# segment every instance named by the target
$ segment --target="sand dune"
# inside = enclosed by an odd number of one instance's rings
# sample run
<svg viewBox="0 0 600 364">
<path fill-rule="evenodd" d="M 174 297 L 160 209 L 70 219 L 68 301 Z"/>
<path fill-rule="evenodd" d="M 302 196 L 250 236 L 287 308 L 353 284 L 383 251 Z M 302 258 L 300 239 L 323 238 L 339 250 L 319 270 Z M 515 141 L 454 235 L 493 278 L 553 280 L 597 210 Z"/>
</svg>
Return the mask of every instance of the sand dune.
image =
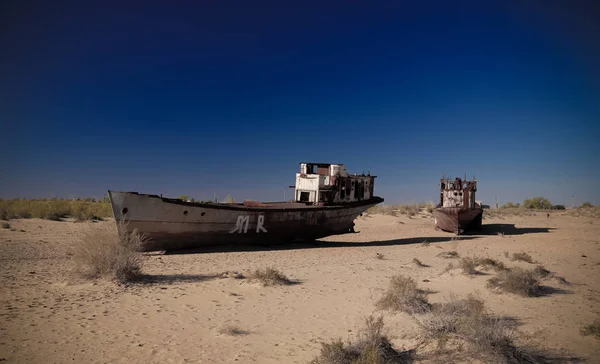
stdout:
<svg viewBox="0 0 600 364">
<path fill-rule="evenodd" d="M 0 228 L 0 316 L 0 358 L 10 363 L 305 363 L 319 353 L 320 342 L 337 338 L 348 339 L 362 324 L 365 316 L 375 312 L 375 302 L 386 289 L 391 275 L 402 274 L 414 278 L 420 286 L 434 292 L 429 295 L 430 302 L 441 302 L 453 294 L 466 297 L 470 293 L 478 295 L 493 313 L 517 317 L 521 323 L 520 330 L 534 335 L 541 344 L 595 362 L 600 358 L 600 340 L 582 336 L 579 329 L 600 316 L 600 224 L 588 218 L 539 214 L 534 216 L 484 220 L 484 233 L 452 239 L 453 235 L 433 230 L 431 219 L 374 215 L 357 219 L 357 233 L 332 237 L 316 243 L 264 249 L 216 249 L 190 254 L 149 254 L 144 271 L 148 276 L 144 284 L 121 285 L 103 281 L 85 281 L 73 273 L 72 245 L 81 235 L 92 229 L 114 229 L 114 222 L 83 223 L 36 220 L 10 220 L 14 231 Z M 556 280 L 544 280 L 547 295 L 530 298 L 492 291 L 484 286 L 494 271 L 467 277 L 457 270 L 444 271 L 450 260 L 439 256 L 440 252 L 456 250 L 461 256 L 477 256 L 497 259 L 509 266 L 534 267 L 531 263 L 510 261 L 503 252 L 527 252 L 538 262 L 571 284 L 566 285 Z M 215 276 L 224 271 L 246 271 L 272 265 L 299 283 L 287 286 L 264 287 L 244 280 Z M 383 313 L 395 346 L 408 348 L 415 343 L 415 324 L 407 315 Z M 227 324 L 243 331 L 233 336 L 222 332 Z M 412 258 L 417 258 L 428 267 L 416 267 Z"/>
</svg>

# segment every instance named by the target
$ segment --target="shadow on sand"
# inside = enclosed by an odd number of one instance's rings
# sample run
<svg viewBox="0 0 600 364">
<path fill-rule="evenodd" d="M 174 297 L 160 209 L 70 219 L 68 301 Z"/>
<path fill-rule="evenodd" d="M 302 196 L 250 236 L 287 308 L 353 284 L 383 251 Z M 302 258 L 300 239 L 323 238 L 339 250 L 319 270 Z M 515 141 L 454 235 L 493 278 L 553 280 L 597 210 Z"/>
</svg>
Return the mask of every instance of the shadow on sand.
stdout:
<svg viewBox="0 0 600 364">
<path fill-rule="evenodd" d="M 315 241 L 274 244 L 244 244 L 230 245 L 208 246 L 191 249 L 173 250 L 164 252 L 165 255 L 194 254 L 209 253 L 232 252 L 274 251 L 308 249 L 331 248 L 358 247 L 377 247 L 412 244 L 420 244 L 426 241 L 430 243 L 449 242 L 456 238 L 452 236 L 446 237 L 419 237 L 382 241 L 360 242 Z M 460 240 L 467 240 L 478 239 L 477 235 L 470 237 L 461 237 Z"/>
<path fill-rule="evenodd" d="M 517 227 L 513 224 L 483 224 L 480 230 L 467 231 L 462 235 L 496 235 L 500 234 L 509 235 L 519 235 L 541 233 L 549 233 L 555 228 L 532 228 L 528 227 L 520 228 Z"/>
<path fill-rule="evenodd" d="M 135 283 L 141 284 L 174 283 L 185 283 L 200 282 L 217 279 L 217 278 L 223 278 L 217 274 L 210 275 L 194 274 L 174 274 L 170 275 L 156 274 L 143 274 Z"/>
</svg>

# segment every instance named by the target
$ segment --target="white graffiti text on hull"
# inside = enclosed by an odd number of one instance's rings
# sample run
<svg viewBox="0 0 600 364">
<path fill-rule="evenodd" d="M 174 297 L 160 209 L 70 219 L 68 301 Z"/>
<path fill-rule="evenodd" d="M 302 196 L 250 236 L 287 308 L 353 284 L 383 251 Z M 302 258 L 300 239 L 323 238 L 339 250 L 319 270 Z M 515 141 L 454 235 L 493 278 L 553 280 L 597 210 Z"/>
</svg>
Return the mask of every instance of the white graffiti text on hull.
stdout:
<svg viewBox="0 0 600 364">
<path fill-rule="evenodd" d="M 244 233 L 244 234 L 248 232 L 250 217 L 249 215 L 241 215 L 237 217 L 237 218 L 235 227 L 228 232 L 233 233 L 237 233 L 239 234 Z M 267 230 L 264 226 L 264 215 L 259 215 L 257 221 L 256 229 L 256 233 L 262 232 L 266 234 Z"/>
</svg>

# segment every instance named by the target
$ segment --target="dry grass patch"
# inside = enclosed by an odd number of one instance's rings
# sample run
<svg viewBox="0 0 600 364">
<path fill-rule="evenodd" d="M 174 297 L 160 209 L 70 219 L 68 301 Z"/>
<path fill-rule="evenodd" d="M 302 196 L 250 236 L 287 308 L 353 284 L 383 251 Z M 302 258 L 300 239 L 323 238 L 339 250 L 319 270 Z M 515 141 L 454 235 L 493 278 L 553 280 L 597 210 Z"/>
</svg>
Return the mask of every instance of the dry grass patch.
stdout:
<svg viewBox="0 0 600 364">
<path fill-rule="evenodd" d="M 523 261 L 529 263 L 534 264 L 533 258 L 527 253 L 523 252 L 518 252 L 520 253 L 513 253 L 512 257 L 511 258 L 512 261 Z"/>
<path fill-rule="evenodd" d="M 3 223 L 2 223 L 1 227 L 4 229 L 10 229 L 11 227 L 11 225 L 9 223 L 5 222 Z"/>
<path fill-rule="evenodd" d="M 539 282 L 539 273 L 534 270 L 527 270 L 516 267 L 506 271 L 502 271 L 495 277 L 489 279 L 487 285 L 488 288 L 495 289 L 516 294 L 527 297 L 535 297 L 541 295 L 541 288 Z"/>
<path fill-rule="evenodd" d="M 86 278 L 97 278 L 104 277 L 122 282 L 133 281 L 140 278 L 144 257 L 139 251 L 145 240 L 143 236 L 136 231 L 128 234 L 125 223 L 119 222 L 117 229 L 117 234 L 111 234 L 105 231 L 98 231 L 86 234 L 74 248 L 73 257 L 76 263 L 78 269 Z"/>
<path fill-rule="evenodd" d="M 59 199 L 48 199 L 30 200 L 22 199 L 0 200 L 0 219 L 6 220 L 20 218 L 38 218 L 58 221 L 59 220 L 66 217 L 72 217 L 80 221 L 87 220 L 100 220 L 103 218 L 112 216 L 112 210 L 109 201 L 98 201 L 89 197 L 88 199 L 71 200 Z"/>
<path fill-rule="evenodd" d="M 452 259 L 459 258 L 459 254 L 455 251 L 451 251 L 447 252 L 443 252 L 437 255 L 437 257 L 439 257 L 447 259 Z"/>
<path fill-rule="evenodd" d="M 478 264 L 482 266 L 487 270 L 491 269 L 497 271 L 497 272 L 504 271 L 508 270 L 508 268 L 500 261 L 490 258 L 483 258 L 479 259 Z"/>
<path fill-rule="evenodd" d="M 473 258 L 465 257 L 467 258 L 461 258 L 459 262 L 459 266 L 462 270 L 463 273 L 467 275 L 474 275 L 479 273 L 476 269 L 477 264 L 477 260 Z"/>
<path fill-rule="evenodd" d="M 257 269 L 250 273 L 247 278 L 251 280 L 259 281 L 263 286 L 286 285 L 290 285 L 295 283 L 278 270 L 272 267 L 269 267 L 264 269 Z"/>
<path fill-rule="evenodd" d="M 384 323 L 382 317 L 375 318 L 370 315 L 366 320 L 365 327 L 359 331 L 355 342 L 350 342 L 345 344 L 339 339 L 330 343 L 321 343 L 322 347 L 319 355 L 309 363 L 313 364 L 394 364 L 413 363 L 412 352 L 405 351 L 401 353 L 395 349 L 390 342 L 384 331 Z"/>
<path fill-rule="evenodd" d="M 245 335 L 249 334 L 249 331 L 241 329 L 241 328 L 235 325 L 228 324 L 221 327 L 218 331 L 219 333 L 224 335 L 235 336 Z"/>
<path fill-rule="evenodd" d="M 596 319 L 593 323 L 585 326 L 581 329 L 581 334 L 584 336 L 589 336 L 593 335 L 594 336 L 598 339 L 600 339 L 600 319 Z"/>
<path fill-rule="evenodd" d="M 416 282 L 411 278 L 400 275 L 396 275 L 391 278 L 388 289 L 375 305 L 379 309 L 388 310 L 398 312 L 403 312 L 411 314 L 422 313 L 427 311 L 430 309 L 430 305 L 425 295 L 424 291 L 418 288 Z"/>
<path fill-rule="evenodd" d="M 432 343 L 437 346 L 436 350 L 440 353 L 441 359 L 449 359 L 445 362 L 453 362 L 452 358 L 444 358 L 452 355 L 452 349 L 464 358 L 496 363 L 537 363 L 541 361 L 540 351 L 535 349 L 531 346 L 520 347 L 515 343 L 520 336 L 511 320 L 495 317 L 487 313 L 481 300 L 470 296 L 466 299 L 459 300 L 454 298 L 447 302 L 433 305 L 431 311 L 422 318 L 416 318 L 422 330 L 422 341 L 426 344 Z"/>
</svg>

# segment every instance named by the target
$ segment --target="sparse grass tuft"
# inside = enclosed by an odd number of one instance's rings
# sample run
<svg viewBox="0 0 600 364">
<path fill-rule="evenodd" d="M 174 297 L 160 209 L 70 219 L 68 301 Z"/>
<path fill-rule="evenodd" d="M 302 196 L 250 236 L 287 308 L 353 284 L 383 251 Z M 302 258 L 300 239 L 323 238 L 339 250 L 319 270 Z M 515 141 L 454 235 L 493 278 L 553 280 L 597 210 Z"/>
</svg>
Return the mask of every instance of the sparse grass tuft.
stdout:
<svg viewBox="0 0 600 364">
<path fill-rule="evenodd" d="M 459 258 L 459 256 L 457 252 L 455 251 L 450 251 L 448 252 L 443 252 L 437 255 L 439 257 L 447 259 Z"/>
<path fill-rule="evenodd" d="M 384 259 L 384 255 L 381 253 L 376 253 L 376 258 L 382 260 Z"/>
<path fill-rule="evenodd" d="M 250 273 L 247 277 L 251 280 L 256 280 L 260 282 L 264 286 L 285 285 L 289 285 L 294 283 L 282 273 L 276 269 L 271 267 L 263 269 L 257 269 Z"/>
<path fill-rule="evenodd" d="M 240 279 L 244 279 L 246 278 L 242 273 L 235 271 L 226 271 L 215 275 L 219 278 L 229 278 Z"/>
<path fill-rule="evenodd" d="M 469 275 L 473 275 L 479 273 L 476 269 L 477 264 L 477 260 L 474 258 L 467 257 L 465 258 L 461 258 L 459 262 L 459 266 L 462 270 L 464 274 Z"/>
<path fill-rule="evenodd" d="M 415 258 L 413 258 L 412 262 L 418 267 L 428 267 L 428 265 L 422 263 L 419 259 Z"/>
<path fill-rule="evenodd" d="M 487 285 L 488 288 L 499 289 L 503 291 L 521 295 L 527 297 L 532 297 L 539 296 L 541 292 L 541 289 L 539 284 L 538 275 L 535 270 L 527 270 L 516 267 L 510 270 L 502 271 L 495 277 L 489 279 Z"/>
<path fill-rule="evenodd" d="M 508 270 L 508 268 L 500 261 L 490 258 L 477 258 L 477 265 L 483 266 L 486 270 L 492 269 L 498 272 Z"/>
<path fill-rule="evenodd" d="M 518 252 L 520 253 L 513 253 L 512 257 L 511 258 L 512 261 L 522 261 L 533 264 L 534 262 L 532 257 L 527 253 L 523 252 Z"/>
<path fill-rule="evenodd" d="M 451 346 L 470 359 L 478 359 L 483 362 L 504 363 L 539 363 L 540 352 L 529 347 L 520 347 L 515 344 L 518 334 L 510 320 L 492 316 L 487 313 L 481 300 L 470 296 L 466 299 L 459 300 L 453 299 L 448 302 L 433 305 L 431 310 L 422 320 L 418 320 L 423 331 L 423 342 L 428 343 L 436 343 L 440 352 L 446 347 Z M 452 359 L 445 362 L 452 362 Z"/>
<path fill-rule="evenodd" d="M 377 308 L 390 311 L 405 312 L 410 314 L 421 313 L 428 311 L 430 307 L 424 292 L 418 288 L 416 283 L 412 278 L 399 275 L 397 275 L 392 277 L 387 291 L 376 304 Z"/>
<path fill-rule="evenodd" d="M 346 345 L 339 339 L 329 343 L 321 343 L 321 353 L 309 363 L 313 364 L 393 364 L 412 363 L 412 353 L 408 352 L 398 352 L 392 345 L 384 332 L 384 323 L 382 317 L 375 318 L 370 315 L 366 320 L 365 327 L 359 331 L 355 342 Z"/>
<path fill-rule="evenodd" d="M 535 277 L 538 279 L 542 279 L 547 277 L 551 275 L 551 272 L 543 267 L 542 265 L 538 265 L 534 270 Z"/>
<path fill-rule="evenodd" d="M 240 328 L 239 327 L 234 325 L 228 324 L 220 328 L 218 332 L 221 334 L 233 336 L 245 335 L 249 334 L 249 332 Z"/>
<path fill-rule="evenodd" d="M 11 227 L 11 225 L 9 223 L 5 222 L 3 223 L 1 224 L 3 225 L 1 225 L 3 229 L 10 229 Z"/>
<path fill-rule="evenodd" d="M 598 339 L 600 339 L 600 319 L 596 319 L 592 324 L 589 324 L 585 326 L 581 329 L 581 334 L 584 336 L 588 336 L 593 335 Z"/>
<path fill-rule="evenodd" d="M 117 229 L 117 236 L 101 231 L 93 233 L 88 233 L 74 248 L 74 258 L 78 268 L 85 277 L 93 278 L 107 277 L 122 282 L 133 281 L 140 278 L 144 257 L 139 251 L 145 240 L 144 237 L 135 231 L 131 233 L 127 232 L 125 224 L 120 222 Z"/>
</svg>

